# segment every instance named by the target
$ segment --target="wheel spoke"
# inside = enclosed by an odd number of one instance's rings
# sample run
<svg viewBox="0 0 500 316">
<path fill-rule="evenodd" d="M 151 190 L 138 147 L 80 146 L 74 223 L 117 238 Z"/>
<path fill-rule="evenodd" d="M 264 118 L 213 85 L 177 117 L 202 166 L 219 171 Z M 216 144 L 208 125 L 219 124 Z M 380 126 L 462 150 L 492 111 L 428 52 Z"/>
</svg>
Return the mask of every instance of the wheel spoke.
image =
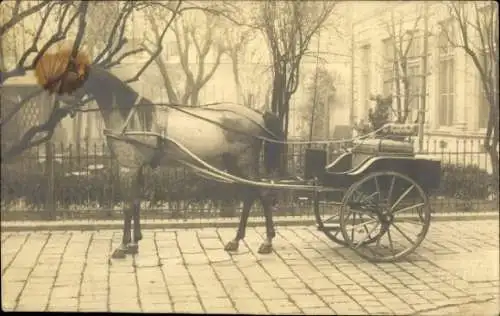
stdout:
<svg viewBox="0 0 500 316">
<path fill-rule="evenodd" d="M 377 223 L 377 225 L 375 225 L 372 229 L 362 241 L 358 242 L 356 246 L 353 248 L 356 249 L 361 245 L 367 240 L 368 240 L 372 232 L 376 230 L 375 229 L 381 224 Z"/>
<path fill-rule="evenodd" d="M 397 222 L 404 223 L 408 223 L 420 226 L 424 226 L 424 223 L 418 222 L 410 219 L 406 219 L 402 218 L 398 220 L 397 221 Z"/>
<path fill-rule="evenodd" d="M 424 203 L 420 203 L 418 204 L 414 204 L 416 205 L 406 207 L 398 210 L 396 211 L 395 211 L 390 212 L 394 215 L 401 212 L 413 209 L 419 207 L 423 206 L 426 204 Z"/>
<path fill-rule="evenodd" d="M 348 228 L 353 230 L 357 228 L 358 227 L 369 224 L 376 222 L 377 222 L 377 219 L 371 219 L 373 220 L 369 220 L 360 224 L 350 226 L 350 227 Z"/>
<path fill-rule="evenodd" d="M 370 236 L 370 231 L 369 233 L 367 226 L 366 228 L 366 224 L 363 225 L 363 226 L 368 235 Z"/>
<path fill-rule="evenodd" d="M 372 199 L 375 195 L 379 194 L 380 197 L 380 193 L 379 192 L 375 192 L 367 196 L 364 196 L 362 200 L 358 202 L 362 203 L 368 200 L 373 203 L 374 203 Z"/>
<path fill-rule="evenodd" d="M 380 186 L 379 185 L 378 179 L 375 175 L 374 179 L 376 191 L 375 193 L 379 195 L 379 200 L 381 200 Z"/>
<path fill-rule="evenodd" d="M 372 212 L 374 211 L 366 210 L 359 210 L 351 209 L 350 211 L 353 213 L 362 214 L 360 215 L 365 215 L 370 218 L 376 218 L 376 215 Z"/>
<path fill-rule="evenodd" d="M 335 234 L 333 235 L 336 239 L 337 237 L 337 235 L 342 231 L 338 230 L 337 230 Z"/>
<path fill-rule="evenodd" d="M 392 177 L 392 178 L 390 187 L 388 192 L 388 196 L 387 200 L 389 204 L 392 197 L 392 192 L 394 187 L 395 181 L 395 176 Z"/>
<path fill-rule="evenodd" d="M 358 198 L 360 198 L 364 195 L 360 192 L 356 190 L 358 189 L 356 189 L 353 191 L 352 200 L 355 202 L 359 202 Z"/>
<path fill-rule="evenodd" d="M 330 217 L 324 220 L 324 222 L 327 222 L 335 218 L 339 217 L 339 216 L 338 212 L 337 214 Z"/>
<path fill-rule="evenodd" d="M 390 210 L 392 212 L 397 205 L 398 205 L 415 186 L 416 185 L 411 185 L 398 199 L 395 203 L 396 204 L 393 204 Z"/>
<path fill-rule="evenodd" d="M 387 234 L 391 250 L 391 253 L 394 255 L 395 254 L 394 249 L 392 238 L 390 232 L 390 228 L 387 229 Z"/>
<path fill-rule="evenodd" d="M 354 229 L 352 229 L 351 232 L 351 240 L 354 240 Z M 353 214 L 353 224 L 355 224 L 355 217 Z"/>
<path fill-rule="evenodd" d="M 404 233 L 394 222 L 392 224 L 396 230 L 398 230 L 400 233 L 402 235 L 409 241 L 413 244 L 415 244 L 415 242 Z"/>
</svg>

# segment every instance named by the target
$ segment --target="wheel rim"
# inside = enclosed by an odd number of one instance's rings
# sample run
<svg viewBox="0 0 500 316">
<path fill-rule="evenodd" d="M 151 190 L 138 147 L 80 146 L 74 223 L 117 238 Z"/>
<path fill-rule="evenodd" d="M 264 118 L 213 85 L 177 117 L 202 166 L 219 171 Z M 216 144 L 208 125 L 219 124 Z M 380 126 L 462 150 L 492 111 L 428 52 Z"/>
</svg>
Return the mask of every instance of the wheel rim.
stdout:
<svg viewBox="0 0 500 316">
<path fill-rule="evenodd" d="M 426 194 L 414 180 L 402 174 L 395 172 L 378 172 L 369 175 L 352 185 L 345 195 L 339 216 L 342 235 L 347 245 L 363 257 L 371 261 L 380 262 L 388 262 L 402 259 L 414 251 L 424 239 L 430 225 L 430 208 Z"/>
<path fill-rule="evenodd" d="M 317 223 L 322 226 L 322 230 L 327 237 L 336 243 L 345 246 L 349 245 L 344 241 L 339 223 L 340 213 L 340 207 L 338 203 L 331 203 L 327 202 L 321 204 L 319 208 L 320 215 L 319 215 L 321 223 Z"/>
</svg>

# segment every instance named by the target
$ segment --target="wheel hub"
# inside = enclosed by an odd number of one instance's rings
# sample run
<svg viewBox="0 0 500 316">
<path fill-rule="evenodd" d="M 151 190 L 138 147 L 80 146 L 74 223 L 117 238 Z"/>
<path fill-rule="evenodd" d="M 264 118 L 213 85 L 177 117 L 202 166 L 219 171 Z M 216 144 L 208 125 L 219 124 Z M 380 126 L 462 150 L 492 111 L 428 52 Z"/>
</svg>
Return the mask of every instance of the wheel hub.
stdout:
<svg viewBox="0 0 500 316">
<path fill-rule="evenodd" d="M 391 211 L 390 209 L 383 207 L 379 212 L 379 220 L 383 227 L 386 228 L 390 226 L 393 222 L 394 220 L 394 216 Z"/>
</svg>

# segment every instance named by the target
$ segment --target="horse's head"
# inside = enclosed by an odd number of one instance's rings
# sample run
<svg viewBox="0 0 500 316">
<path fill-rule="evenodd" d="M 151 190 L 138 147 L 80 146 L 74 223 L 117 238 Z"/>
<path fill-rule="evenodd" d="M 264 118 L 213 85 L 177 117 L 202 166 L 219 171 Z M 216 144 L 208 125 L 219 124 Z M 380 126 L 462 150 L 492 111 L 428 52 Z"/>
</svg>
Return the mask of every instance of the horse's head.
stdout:
<svg viewBox="0 0 500 316">
<path fill-rule="evenodd" d="M 86 95 L 90 95 L 94 97 L 100 107 L 105 110 L 115 107 L 120 107 L 124 116 L 129 111 L 137 95 L 130 87 L 108 71 L 97 66 L 91 65 L 89 56 L 81 51 L 74 54 L 72 49 L 61 49 L 54 53 L 47 53 L 42 56 L 36 66 L 35 73 L 38 81 L 41 86 L 52 94 L 56 94 L 60 100 L 70 103 L 81 100 Z"/>
<path fill-rule="evenodd" d="M 65 48 L 53 53 L 47 53 L 42 56 L 36 65 L 35 73 L 38 83 L 51 94 L 57 94 L 62 100 L 75 99 L 81 99 L 86 94 L 84 86 L 88 80 L 90 71 L 90 59 L 85 53 L 81 52 L 73 54 L 72 49 Z"/>
</svg>

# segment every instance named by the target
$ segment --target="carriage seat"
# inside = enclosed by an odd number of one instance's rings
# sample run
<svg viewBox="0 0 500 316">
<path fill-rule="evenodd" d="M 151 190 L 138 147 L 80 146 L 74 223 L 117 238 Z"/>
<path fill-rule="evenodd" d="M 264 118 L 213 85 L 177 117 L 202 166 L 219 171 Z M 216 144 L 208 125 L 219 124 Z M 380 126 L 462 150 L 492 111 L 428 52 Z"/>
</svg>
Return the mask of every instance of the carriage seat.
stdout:
<svg viewBox="0 0 500 316">
<path fill-rule="evenodd" d="M 354 142 L 353 147 L 351 151 L 352 155 L 351 170 L 357 168 L 370 158 L 377 156 L 414 157 L 414 148 L 412 143 L 403 141 L 387 139 L 383 139 L 371 138 L 372 139 L 359 140 Z"/>
</svg>

